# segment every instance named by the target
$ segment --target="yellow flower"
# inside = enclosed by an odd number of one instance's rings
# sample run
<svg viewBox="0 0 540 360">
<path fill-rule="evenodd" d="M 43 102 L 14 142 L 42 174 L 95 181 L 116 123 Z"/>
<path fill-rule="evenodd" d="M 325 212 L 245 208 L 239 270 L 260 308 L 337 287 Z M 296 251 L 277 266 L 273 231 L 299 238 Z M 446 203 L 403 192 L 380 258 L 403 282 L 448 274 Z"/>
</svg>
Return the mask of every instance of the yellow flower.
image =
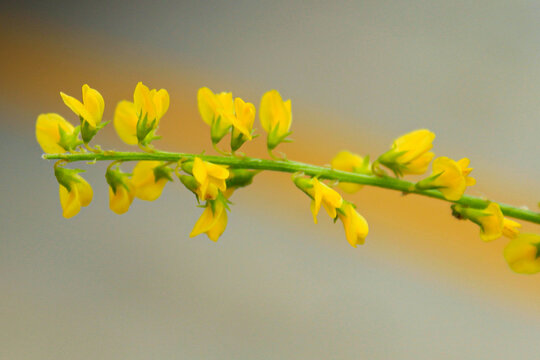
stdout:
<svg viewBox="0 0 540 360">
<path fill-rule="evenodd" d="M 143 85 L 142 82 L 138 82 L 134 92 L 134 104 L 136 113 L 139 119 L 147 119 L 148 125 L 155 121 L 155 125 L 151 127 L 156 128 L 160 120 L 168 110 L 170 101 L 168 92 L 164 89 L 157 90 L 155 89 L 150 90 L 147 86 Z"/>
<path fill-rule="evenodd" d="M 197 96 L 199 111 L 204 122 L 211 126 L 211 134 L 212 142 L 216 144 L 228 133 L 230 128 L 236 120 L 234 109 L 232 93 L 222 92 L 218 94 L 214 94 L 209 88 L 204 87 L 199 89 Z"/>
<path fill-rule="evenodd" d="M 369 230 L 368 224 L 364 217 L 358 213 L 352 204 L 348 202 L 344 202 L 342 207 L 338 211 L 338 215 L 343 224 L 347 239 L 351 246 L 355 247 L 359 244 L 363 244 L 368 234 Z"/>
<path fill-rule="evenodd" d="M 45 153 L 53 154 L 56 153 L 63 153 L 67 151 L 72 150 L 81 142 L 78 139 L 78 133 L 74 127 L 61 116 L 53 113 L 39 115 L 36 124 L 36 139 Z"/>
<path fill-rule="evenodd" d="M 156 200 L 161 194 L 165 185 L 171 179 L 169 174 L 171 170 L 167 167 L 161 165 L 164 165 L 159 161 L 139 161 L 133 171 L 132 183 L 135 190 L 135 196 L 141 200 L 152 201 Z M 158 175 L 156 180 L 156 174 Z"/>
<path fill-rule="evenodd" d="M 364 174 L 370 174 L 371 172 L 369 168 L 369 157 L 363 158 L 356 154 L 351 153 L 347 151 L 341 151 L 332 159 L 331 163 L 331 167 L 334 169 L 348 172 L 352 172 Z M 362 185 L 353 183 L 340 182 L 338 186 L 344 191 L 348 193 L 353 193 L 359 191 L 362 187 Z"/>
<path fill-rule="evenodd" d="M 291 100 L 283 101 L 281 96 L 277 90 L 270 90 L 263 95 L 261 100 L 259 117 L 260 117 L 262 127 L 268 133 L 267 146 L 271 151 L 280 143 L 285 140 L 286 137 L 292 133 L 289 132 L 291 125 L 292 119 L 291 104 Z"/>
<path fill-rule="evenodd" d="M 467 176 L 473 169 L 468 167 L 470 160 L 465 157 L 457 162 L 447 157 L 440 157 L 435 159 L 432 166 L 433 171 L 431 176 L 417 183 L 416 187 L 420 189 L 438 189 L 448 201 L 457 201 L 462 197 L 467 185 L 471 186 L 475 184 L 475 179 Z"/>
<path fill-rule="evenodd" d="M 245 141 L 252 140 L 252 136 L 253 126 L 255 115 L 255 107 L 253 104 L 244 102 L 241 98 L 235 98 L 234 103 L 236 116 L 233 120 L 233 128 L 231 140 L 231 149 L 235 151 L 240 148 L 240 147 Z"/>
<path fill-rule="evenodd" d="M 111 186 L 109 186 L 109 206 L 111 210 L 117 214 L 123 214 L 127 212 L 134 198 L 134 188 L 130 180 L 126 178 L 125 186 L 121 185 L 116 186 L 116 190 L 115 192 Z"/>
<path fill-rule="evenodd" d="M 198 157 L 195 157 L 192 171 L 194 177 L 199 185 L 197 192 L 200 200 L 216 199 L 219 193 L 218 190 L 225 193 L 226 187 L 226 180 L 229 176 L 229 171 L 225 166 L 217 165 L 204 161 Z"/>
<path fill-rule="evenodd" d="M 68 106 L 74 113 L 87 122 L 91 127 L 96 128 L 99 124 L 101 122 L 104 110 L 104 100 L 101 94 L 97 90 L 90 88 L 86 83 L 82 87 L 82 93 L 83 101 L 82 103 L 75 98 L 60 92 L 62 98 L 66 106 Z"/>
<path fill-rule="evenodd" d="M 502 231 L 504 236 L 509 238 L 512 239 L 516 238 L 519 234 L 519 229 L 521 228 L 521 224 L 512 220 L 505 218 L 503 220 L 503 231 Z"/>
<path fill-rule="evenodd" d="M 206 233 L 209 238 L 213 241 L 217 241 L 226 228 L 228 219 L 227 216 L 225 200 L 211 200 L 206 203 L 206 207 L 200 218 L 199 218 L 190 234 L 190 237 L 194 237 L 203 233 Z"/>
<path fill-rule="evenodd" d="M 405 174 L 421 174 L 425 173 L 429 164 L 434 156 L 434 154 L 428 151 L 433 147 L 432 143 L 436 135 L 427 129 L 419 129 L 404 135 L 395 140 L 391 149 L 379 157 L 378 161 L 393 171 L 398 176 Z"/>
<path fill-rule="evenodd" d="M 334 190 L 318 180 L 317 178 L 313 178 L 311 182 L 313 186 L 306 189 L 307 193 L 312 197 L 312 200 L 310 208 L 313 215 L 314 223 L 317 224 L 317 215 L 319 211 L 322 204 L 329 216 L 333 219 L 335 219 L 337 215 L 336 213 L 336 209 L 342 207 L 343 201 L 341 195 Z"/>
<path fill-rule="evenodd" d="M 129 145 L 135 145 L 140 142 L 143 143 L 149 134 L 156 129 L 161 119 L 167 111 L 169 107 L 169 93 L 164 89 L 157 90 L 153 89 L 151 90 L 140 82 L 136 86 L 134 93 L 134 102 L 122 101 L 116 107 L 113 121 L 115 129 L 122 140 Z"/>
<path fill-rule="evenodd" d="M 481 227 L 480 236 L 482 240 L 487 241 L 491 241 L 499 238 L 502 234 L 504 224 L 503 223 L 504 218 L 499 206 L 497 203 L 490 203 L 484 211 L 485 216 L 479 216 L 477 219 Z"/>
<path fill-rule="evenodd" d="M 506 261 L 514 272 L 524 274 L 532 274 L 540 272 L 540 235 L 534 234 L 520 234 L 519 236 L 511 240 L 504 250 L 504 256 Z"/>
<path fill-rule="evenodd" d="M 85 179 L 78 175 L 72 175 L 71 180 L 72 180 L 69 184 L 69 189 L 63 185 L 59 185 L 59 195 L 60 201 L 63 211 L 63 216 L 66 218 L 70 218 L 78 214 L 81 208 L 89 205 L 93 197 L 93 191 L 89 183 Z"/>
</svg>

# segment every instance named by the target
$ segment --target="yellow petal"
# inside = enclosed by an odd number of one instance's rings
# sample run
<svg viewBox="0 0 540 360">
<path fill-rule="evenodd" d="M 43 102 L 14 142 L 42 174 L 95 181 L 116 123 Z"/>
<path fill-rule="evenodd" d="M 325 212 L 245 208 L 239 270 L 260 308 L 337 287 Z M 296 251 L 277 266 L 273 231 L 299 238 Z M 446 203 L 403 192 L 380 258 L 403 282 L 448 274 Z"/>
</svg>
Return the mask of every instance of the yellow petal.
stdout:
<svg viewBox="0 0 540 360">
<path fill-rule="evenodd" d="M 63 185 L 59 185 L 59 195 L 60 201 L 63 211 L 63 216 L 66 218 L 70 218 L 78 214 L 80 210 L 81 206 L 79 197 L 79 193 L 76 187 L 72 185 L 72 190 L 68 191 Z"/>
<path fill-rule="evenodd" d="M 72 186 L 77 188 L 78 194 L 79 192 L 79 197 L 80 205 L 84 207 L 89 205 L 91 202 L 93 198 L 93 192 L 92 188 L 88 182 L 83 178 L 82 177 L 77 175 L 79 182 L 73 184 Z"/>
<path fill-rule="evenodd" d="M 121 140 L 130 145 L 135 145 L 138 143 L 137 134 L 137 126 L 138 118 L 136 112 L 134 103 L 127 101 L 120 101 L 115 109 L 114 120 L 113 120 L 115 129 Z"/>
<path fill-rule="evenodd" d="M 507 262 L 512 270 L 518 273 L 527 274 L 532 274 L 540 272 L 540 257 L 537 258 L 538 250 L 537 244 L 540 243 L 540 235 L 534 234 L 520 234 L 517 238 L 511 240 L 504 250 L 503 254 Z"/>
<path fill-rule="evenodd" d="M 218 215 L 216 220 L 211 228 L 206 232 L 208 237 L 213 241 L 216 242 L 226 229 L 228 219 L 227 212 L 223 209 L 219 215 Z"/>
<path fill-rule="evenodd" d="M 131 182 L 135 190 L 135 196 L 141 200 L 152 201 L 156 200 L 161 194 L 168 180 L 164 178 L 155 181 L 154 170 L 156 167 L 161 165 L 161 161 L 139 161 L 133 171 L 133 176 Z"/>
<path fill-rule="evenodd" d="M 481 224 L 481 229 L 480 236 L 483 241 L 491 241 L 499 238 L 502 234 L 504 223 L 503 224 L 504 219 L 503 215 L 498 204 L 494 203 L 490 203 L 484 211 L 488 214 L 486 216 L 482 216 L 477 219 Z"/>
<path fill-rule="evenodd" d="M 246 103 L 240 98 L 235 98 L 235 108 L 236 116 L 233 122 L 234 127 L 239 131 L 249 140 L 253 139 L 251 135 L 255 116 L 255 109 L 254 105 L 250 103 Z"/>
<path fill-rule="evenodd" d="M 400 163 L 409 163 L 428 151 L 433 147 L 432 143 L 435 138 L 435 134 L 426 129 L 419 129 L 404 135 L 395 140 L 393 146 L 396 152 L 407 152 L 398 158 Z"/>
<path fill-rule="evenodd" d="M 272 130 L 272 129 L 278 126 L 278 136 L 283 136 L 289 131 L 292 119 L 291 106 L 290 100 L 283 102 L 281 96 L 277 90 L 271 90 L 262 95 L 261 101 L 259 115 L 263 129 L 269 134 Z"/>
<path fill-rule="evenodd" d="M 364 217 L 359 214 L 350 203 L 346 203 L 342 208 L 343 213 L 338 213 L 339 218 L 341 219 L 343 224 L 347 239 L 351 246 L 355 247 L 359 244 L 363 244 L 368 234 L 369 230 L 368 224 Z"/>
<path fill-rule="evenodd" d="M 426 172 L 429 165 L 435 154 L 431 152 L 427 152 L 415 158 L 406 164 L 406 168 L 403 170 L 403 174 L 416 174 L 418 175 L 423 174 Z M 400 157 L 398 162 L 402 162 L 402 158 Z"/>
<path fill-rule="evenodd" d="M 36 124 L 36 139 L 45 153 L 63 153 L 67 151 L 58 144 L 60 137 L 59 127 L 68 135 L 73 133 L 74 127 L 61 116 L 53 113 L 43 114 L 39 115 Z"/>
<path fill-rule="evenodd" d="M 101 122 L 104 110 L 104 100 L 101 94 L 97 90 L 90 88 L 86 83 L 82 88 L 83 100 L 84 106 L 92 117 L 91 121 L 87 120 L 90 124 L 90 125 L 95 126 Z"/>
<path fill-rule="evenodd" d="M 503 224 L 503 235 L 511 239 L 516 238 L 519 234 L 519 229 L 521 228 L 521 224 L 515 221 L 505 218 L 504 217 Z"/>
<path fill-rule="evenodd" d="M 433 185 L 442 187 L 439 190 L 448 200 L 455 201 L 459 200 L 462 196 L 466 187 L 466 181 L 461 168 L 457 162 L 447 157 L 438 157 L 433 163 L 433 174 L 440 174 L 440 176 L 433 180 Z"/>
<path fill-rule="evenodd" d="M 81 117 L 87 121 L 94 128 L 96 125 L 94 118 L 81 102 L 75 98 L 64 93 L 60 91 L 60 94 L 66 106 L 68 106 L 77 116 Z"/>
<path fill-rule="evenodd" d="M 159 121 L 164 115 L 167 111 L 169 107 L 170 100 L 168 92 L 164 89 L 160 89 L 160 90 L 156 92 L 153 98 L 154 105 L 156 110 L 157 120 Z"/>
<path fill-rule="evenodd" d="M 156 118 L 156 111 L 155 106 L 153 100 L 153 94 L 151 95 L 149 88 L 140 82 L 136 86 L 134 93 L 134 100 L 136 115 L 141 117 L 142 120 L 146 116 L 149 125 Z"/>
<path fill-rule="evenodd" d="M 132 192 L 127 190 L 125 187 L 120 185 L 116 189 L 116 194 L 109 186 L 109 205 L 111 210 L 117 214 L 123 214 L 127 212 L 133 200 L 133 196 Z"/>
<path fill-rule="evenodd" d="M 198 102 L 198 108 L 202 118 L 204 122 L 211 126 L 215 116 L 218 106 L 218 100 L 210 89 L 206 87 L 203 87 L 198 90 L 197 98 Z"/>
</svg>

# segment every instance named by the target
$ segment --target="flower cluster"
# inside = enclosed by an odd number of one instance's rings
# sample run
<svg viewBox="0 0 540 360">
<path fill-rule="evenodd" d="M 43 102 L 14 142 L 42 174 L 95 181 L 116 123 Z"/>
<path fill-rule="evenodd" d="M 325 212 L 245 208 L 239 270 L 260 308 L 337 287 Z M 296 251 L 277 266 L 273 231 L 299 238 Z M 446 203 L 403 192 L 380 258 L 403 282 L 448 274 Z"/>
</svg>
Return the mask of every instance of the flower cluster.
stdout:
<svg viewBox="0 0 540 360">
<path fill-rule="evenodd" d="M 395 139 L 390 149 L 371 162 L 369 156 L 363 156 L 346 151 L 339 152 L 331 161 L 331 169 L 275 158 L 272 152 L 280 143 L 289 141 L 292 118 L 291 101 L 283 99 L 278 91 L 270 90 L 261 97 L 258 115 L 262 129 L 266 132 L 266 146 L 273 160 L 253 159 L 236 153 L 243 145 L 257 136 L 253 128 L 257 112 L 254 105 L 228 92 L 215 93 L 207 87 L 200 88 L 197 95 L 198 107 L 201 118 L 209 126 L 212 146 L 224 156 L 166 153 L 155 150 L 152 142 L 160 138 L 157 134 L 159 123 L 169 109 L 169 95 L 166 89 L 151 89 L 140 82 L 135 87 L 132 101 L 120 101 L 114 110 L 113 125 L 120 139 L 128 145 L 136 145 L 145 153 L 143 158 L 132 152 L 126 157 L 115 151 L 103 151 L 99 146 L 91 147 L 90 142 L 108 122 L 102 121 L 105 107 L 104 99 L 98 91 L 85 84 L 82 88 L 82 101 L 60 92 L 65 105 L 79 118 L 79 124 L 75 126 L 56 113 L 39 114 L 36 124 L 36 138 L 44 152 L 59 160 L 54 167 L 55 176 L 59 184 L 59 196 L 64 218 L 71 218 L 92 201 L 93 191 L 89 183 L 80 175 L 84 170 L 66 168 L 67 164 L 78 155 L 90 160 L 107 159 L 112 160 L 104 175 L 108 185 L 110 209 L 117 214 L 126 214 L 135 198 L 152 202 L 160 197 L 166 184 L 177 178 L 204 209 L 189 235 L 193 237 L 204 233 L 216 242 L 226 229 L 231 204 L 229 200 L 235 191 L 251 184 L 255 176 L 262 170 L 275 170 L 293 173 L 292 182 L 311 199 L 310 209 L 316 225 L 321 206 L 334 222 L 342 221 L 348 243 L 354 247 L 364 243 L 369 231 L 368 223 L 352 203 L 344 199 L 337 189 L 350 194 L 361 190 L 364 183 L 438 198 L 453 202 L 452 211 L 455 218 L 468 220 L 479 226 L 481 239 L 487 242 L 503 236 L 511 239 L 504 252 L 504 256 L 511 268 L 518 273 L 540 273 L 540 235 L 520 234 L 520 224 L 505 217 L 499 204 L 478 199 L 476 202 L 462 201 L 466 188 L 475 184 L 467 158 L 456 160 L 443 156 L 435 158 L 432 148 L 435 134 L 426 129 L 416 130 Z M 406 175 L 424 175 L 431 163 L 432 171 L 430 175 L 414 183 L 399 179 Z M 230 152 L 216 147 L 228 135 L 230 135 Z M 124 161 L 138 160 L 130 172 L 121 170 Z M 392 179 L 384 167 L 392 172 Z"/>
</svg>

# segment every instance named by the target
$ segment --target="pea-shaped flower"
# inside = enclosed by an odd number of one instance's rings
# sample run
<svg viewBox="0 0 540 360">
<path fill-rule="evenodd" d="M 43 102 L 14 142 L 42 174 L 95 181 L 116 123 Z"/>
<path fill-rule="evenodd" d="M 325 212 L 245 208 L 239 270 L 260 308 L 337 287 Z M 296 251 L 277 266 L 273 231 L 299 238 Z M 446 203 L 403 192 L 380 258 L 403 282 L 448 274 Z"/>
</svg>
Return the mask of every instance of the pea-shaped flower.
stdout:
<svg viewBox="0 0 540 360">
<path fill-rule="evenodd" d="M 255 107 L 253 104 L 244 102 L 241 98 L 235 98 L 234 102 L 235 108 L 235 116 L 233 120 L 233 127 L 231 139 L 231 148 L 234 152 L 241 147 L 243 143 L 249 140 L 252 140 L 253 125 L 255 117 Z"/>
<path fill-rule="evenodd" d="M 405 174 L 421 174 L 425 173 L 429 164 L 434 157 L 434 153 L 428 151 L 433 147 L 432 143 L 436 135 L 427 129 L 419 129 L 404 135 L 396 139 L 393 144 L 391 149 L 379 157 L 378 162 L 392 170 L 396 176 L 401 176 Z"/>
<path fill-rule="evenodd" d="M 129 176 L 129 174 L 124 173 L 117 168 L 109 167 L 106 172 L 105 176 L 109 186 L 109 208 L 118 215 L 126 213 L 129 209 L 133 201 L 135 193 L 135 189 Z"/>
<path fill-rule="evenodd" d="M 206 233 L 209 238 L 213 241 L 217 241 L 226 228 L 228 219 L 226 209 L 226 200 L 223 196 L 215 200 L 211 200 L 207 201 L 205 209 L 195 225 L 189 237 L 194 237 L 203 233 Z"/>
<path fill-rule="evenodd" d="M 113 121 L 115 129 L 122 140 L 126 143 L 131 145 L 135 145 L 139 143 L 145 145 L 155 139 L 154 133 L 158 126 L 160 120 L 168 110 L 170 101 L 168 92 L 164 89 L 157 90 L 153 89 L 151 90 L 140 82 L 136 86 L 134 93 L 134 102 L 122 101 L 116 107 Z"/>
<path fill-rule="evenodd" d="M 56 153 L 62 153 L 73 150 L 82 143 L 78 137 L 79 127 L 75 127 L 58 114 L 52 113 L 39 115 L 36 124 L 36 139 L 45 153 L 53 154 Z"/>
<path fill-rule="evenodd" d="M 77 173 L 84 171 L 77 169 L 68 169 L 58 166 L 55 169 L 55 175 L 59 183 L 59 195 L 60 201 L 63 211 L 63 216 L 66 218 L 70 218 L 78 214 L 81 208 L 89 205 L 93 197 L 93 191 L 89 183 Z"/>
<path fill-rule="evenodd" d="M 161 194 L 168 181 L 172 181 L 172 178 L 170 174 L 172 170 L 162 162 L 158 161 L 139 161 L 133 171 L 132 183 L 135 190 L 135 196 L 141 200 L 152 201 L 156 200 Z"/>
<path fill-rule="evenodd" d="M 203 121 L 211 127 L 211 138 L 214 145 L 220 142 L 223 137 L 228 133 L 231 127 L 236 120 L 234 107 L 232 93 L 222 92 L 218 94 L 214 94 L 209 88 L 205 87 L 199 89 L 197 96 L 198 104 L 198 108 Z"/>
<path fill-rule="evenodd" d="M 540 272 L 540 235 L 534 234 L 520 234 L 519 236 L 511 240 L 505 248 L 503 253 L 504 257 L 511 269 L 517 273 L 526 274 L 532 274 Z"/>
<path fill-rule="evenodd" d="M 369 161 L 369 157 L 362 157 L 356 154 L 346 151 L 341 151 L 332 159 L 331 163 L 331 167 L 336 170 L 351 172 L 362 174 L 371 174 L 370 164 Z M 348 193 L 353 193 L 359 191 L 362 187 L 362 185 L 353 183 L 340 182 L 338 186 L 344 191 Z"/>
<path fill-rule="evenodd" d="M 472 169 L 468 167 L 471 160 L 464 158 L 458 161 L 455 161 L 447 157 L 440 157 L 435 159 L 432 166 L 433 170 L 431 176 L 417 183 L 415 188 L 422 189 L 438 189 L 448 201 L 458 201 L 463 195 L 467 186 L 471 186 L 475 184 L 475 179 L 468 176 Z"/>
<path fill-rule="evenodd" d="M 278 145 L 287 139 L 285 138 L 291 134 L 290 129 L 292 121 L 291 100 L 283 101 L 281 96 L 277 90 L 270 90 L 263 95 L 260 104 L 259 115 L 262 127 L 267 133 L 267 146 L 269 150 L 273 150 Z"/>
<path fill-rule="evenodd" d="M 226 180 L 229 176 L 229 170 L 224 166 L 218 165 L 205 161 L 198 157 L 195 157 L 193 164 L 192 172 L 195 179 L 199 185 L 197 191 L 198 196 L 200 200 L 217 199 L 220 190 L 223 193 L 226 189 Z"/>
<path fill-rule="evenodd" d="M 343 206 L 339 210 L 337 214 L 343 224 L 346 236 L 347 239 L 351 246 L 355 247 L 359 244 L 364 244 L 366 238 L 368 234 L 369 230 L 368 224 L 364 217 L 357 212 L 355 208 L 351 203 L 347 202 L 343 202 Z"/>
<path fill-rule="evenodd" d="M 482 209 L 470 208 L 455 203 L 452 207 L 454 216 L 463 219 L 467 219 L 479 225 L 480 229 L 480 236 L 483 241 L 492 241 L 502 236 L 503 235 L 504 221 L 504 217 L 498 203 L 491 202 L 486 208 Z"/>
<path fill-rule="evenodd" d="M 104 100 L 101 94 L 96 90 L 89 87 L 86 83 L 82 87 L 82 102 L 77 99 L 62 92 L 60 93 L 65 105 L 69 107 L 72 111 L 84 121 L 88 122 L 89 125 L 94 128 L 98 127 L 102 119 L 104 110 Z"/>
</svg>

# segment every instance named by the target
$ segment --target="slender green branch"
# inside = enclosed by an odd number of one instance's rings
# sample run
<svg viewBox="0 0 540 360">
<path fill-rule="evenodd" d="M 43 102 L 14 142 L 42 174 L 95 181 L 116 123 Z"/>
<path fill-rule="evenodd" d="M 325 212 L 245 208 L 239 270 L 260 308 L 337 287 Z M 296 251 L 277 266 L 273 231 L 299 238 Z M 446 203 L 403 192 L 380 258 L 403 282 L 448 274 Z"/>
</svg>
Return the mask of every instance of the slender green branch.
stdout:
<svg viewBox="0 0 540 360">
<path fill-rule="evenodd" d="M 180 160 L 189 160 L 197 157 L 215 164 L 227 165 L 231 168 L 274 171 L 292 173 L 301 172 L 311 176 L 317 176 L 324 179 L 334 180 L 372 186 L 400 191 L 404 193 L 411 193 L 447 201 L 441 193 L 435 190 L 416 190 L 412 182 L 390 177 L 382 177 L 346 172 L 300 162 L 285 160 L 271 160 L 247 157 L 219 156 L 200 155 L 188 153 L 176 153 L 157 151 L 149 153 L 105 151 L 100 153 L 47 154 L 43 155 L 43 159 L 56 160 L 65 160 L 70 162 L 79 161 L 130 161 L 153 160 L 176 162 Z M 540 224 L 540 213 L 506 204 L 498 203 L 504 215 L 510 217 Z M 464 194 L 458 201 L 448 201 L 455 203 L 476 208 L 484 208 L 489 204 L 489 200 Z"/>
</svg>

